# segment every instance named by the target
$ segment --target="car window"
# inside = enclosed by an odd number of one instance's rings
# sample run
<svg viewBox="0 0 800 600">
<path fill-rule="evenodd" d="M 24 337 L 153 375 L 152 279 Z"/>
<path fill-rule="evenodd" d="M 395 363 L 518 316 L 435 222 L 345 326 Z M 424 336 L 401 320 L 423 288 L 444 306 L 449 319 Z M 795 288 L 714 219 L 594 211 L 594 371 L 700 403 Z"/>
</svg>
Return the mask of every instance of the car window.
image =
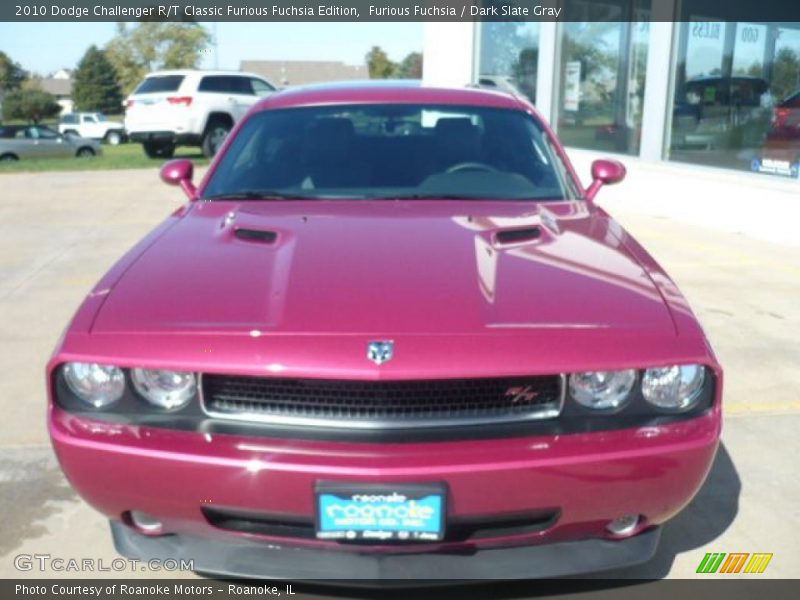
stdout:
<svg viewBox="0 0 800 600">
<path fill-rule="evenodd" d="M 77 115 L 72 114 L 68 114 L 63 116 L 62 116 L 60 121 L 64 124 L 75 124 L 78 122 L 77 117 Z"/>
<path fill-rule="evenodd" d="M 567 171 L 559 166 L 539 122 L 523 111 L 482 107 L 401 104 L 304 107 L 262 111 L 246 121 L 220 162 L 204 192 L 204 197 L 267 191 L 297 196 L 390 198 L 415 197 L 509 199 L 560 199 L 577 197 L 566 181 Z"/>
<path fill-rule="evenodd" d="M 173 92 L 178 90 L 184 79 L 183 75 L 165 75 L 161 76 L 156 76 L 148 77 L 135 89 L 134 94 L 157 93 Z"/>
<path fill-rule="evenodd" d="M 53 130 L 46 127 L 32 127 L 31 130 L 35 131 L 37 136 L 41 139 L 55 139 L 59 137 L 59 134 Z"/>
<path fill-rule="evenodd" d="M 201 79 L 198 87 L 198 91 L 205 92 L 213 92 L 220 93 L 226 91 L 224 77 L 218 76 L 206 76 Z"/>
<path fill-rule="evenodd" d="M 84 115 L 82 118 L 84 123 L 96 123 L 96 121 L 94 117 L 90 115 Z"/>
<path fill-rule="evenodd" d="M 254 94 L 254 89 L 251 83 L 251 78 L 240 76 L 232 76 L 230 85 L 233 93 L 239 94 L 252 95 Z"/>
<path fill-rule="evenodd" d="M 253 91 L 248 78 L 240 76 L 205 76 L 201 81 L 198 90 L 202 92 L 237 94 L 243 94 L 252 95 Z"/>
<path fill-rule="evenodd" d="M 262 80 L 254 78 L 250 78 L 250 83 L 252 87 L 252 93 L 258 96 L 265 96 L 275 91 L 275 88 L 266 82 Z"/>
</svg>

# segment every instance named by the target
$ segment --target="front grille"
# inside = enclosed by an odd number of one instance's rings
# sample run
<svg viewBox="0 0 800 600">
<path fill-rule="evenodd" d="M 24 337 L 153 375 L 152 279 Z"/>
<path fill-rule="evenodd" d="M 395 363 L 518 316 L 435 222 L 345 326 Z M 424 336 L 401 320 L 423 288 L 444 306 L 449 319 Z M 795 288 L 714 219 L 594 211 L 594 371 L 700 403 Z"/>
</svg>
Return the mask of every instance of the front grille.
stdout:
<svg viewBox="0 0 800 600">
<path fill-rule="evenodd" d="M 213 417 L 291 425 L 346 428 L 405 428 L 455 426 L 551 418 L 559 415 L 563 401 L 563 379 L 561 375 L 481 379 L 391 381 L 359 381 L 268 378 L 207 374 L 202 377 L 203 409 Z"/>
<path fill-rule="evenodd" d="M 529 535 L 539 533 L 552 527 L 560 518 L 560 511 L 555 509 L 546 509 L 522 513 L 488 515 L 477 517 L 465 517 L 448 519 L 446 524 L 444 542 L 460 542 L 491 538 Z M 310 540 L 316 539 L 314 519 L 298 516 L 265 514 L 232 509 L 204 506 L 200 510 L 211 525 L 224 530 L 257 535 Z M 336 540 L 341 544 L 365 544 L 363 541 L 354 542 L 345 540 Z M 402 541 L 393 541 L 392 545 L 403 545 Z M 420 544 L 416 541 L 409 543 Z"/>
</svg>

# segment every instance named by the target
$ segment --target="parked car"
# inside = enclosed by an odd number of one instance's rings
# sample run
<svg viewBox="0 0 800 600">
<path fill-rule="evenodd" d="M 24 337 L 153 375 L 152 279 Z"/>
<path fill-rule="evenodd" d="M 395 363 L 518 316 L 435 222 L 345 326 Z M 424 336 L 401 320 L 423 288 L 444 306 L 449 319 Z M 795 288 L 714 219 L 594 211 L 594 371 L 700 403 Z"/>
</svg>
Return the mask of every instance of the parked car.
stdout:
<svg viewBox="0 0 800 600">
<path fill-rule="evenodd" d="M 557 138 L 527 101 L 508 94 L 476 89 L 437 89 L 396 83 L 297 88 L 262 100 L 244 119 L 196 187 L 188 159 L 168 162 L 161 178 L 182 188 L 190 200 L 124 256 L 86 297 L 48 364 L 49 430 L 61 466 L 78 494 L 110 519 L 116 549 L 125 557 L 191 559 L 196 570 L 224 575 L 309 580 L 523 578 L 590 572 L 643 562 L 654 556 L 662 525 L 683 509 L 700 488 L 715 458 L 721 427 L 722 370 L 697 320 L 673 282 L 643 247 L 594 201 L 600 187 L 623 180 L 625 168 L 611 159 L 593 163 L 591 185 L 584 190 Z"/>
<path fill-rule="evenodd" d="M 686 82 L 677 93 L 673 113 L 672 146 L 676 148 L 705 149 L 728 148 L 731 144 L 731 134 L 733 130 L 745 128 L 748 124 L 757 123 L 763 114 L 768 117 L 771 100 L 768 81 L 760 78 L 739 76 L 733 77 L 716 77 L 699 77 Z"/>
<path fill-rule="evenodd" d="M 275 92 L 276 88 L 272 83 L 256 75 L 241 72 L 221 71 L 174 70 L 154 72 L 148 75 L 126 100 L 125 125 L 131 140 L 142 143 L 146 154 L 150 157 L 171 157 L 177 145 L 199 146 L 208 158 L 214 155 L 235 123 L 260 99 Z"/>
<path fill-rule="evenodd" d="M 800 90 L 797 90 L 777 105 L 774 109 L 771 124 L 766 136 L 762 149 L 762 158 L 771 161 L 778 161 L 784 163 L 790 171 L 793 166 L 797 169 L 800 165 Z"/>
<path fill-rule="evenodd" d="M 117 145 L 127 140 L 124 126 L 121 122 L 110 120 L 102 113 L 80 112 L 82 113 L 68 113 L 61 116 L 58 128 L 59 132 L 65 135 L 71 135 L 90 139 L 101 140 L 111 145 Z"/>
<path fill-rule="evenodd" d="M 74 156 L 79 157 L 90 157 L 101 154 L 101 149 L 98 142 L 85 138 L 63 135 L 46 126 L 31 125 L 29 126 L 0 126 L 0 161 L 14 161 L 22 159 L 59 158 Z"/>
</svg>

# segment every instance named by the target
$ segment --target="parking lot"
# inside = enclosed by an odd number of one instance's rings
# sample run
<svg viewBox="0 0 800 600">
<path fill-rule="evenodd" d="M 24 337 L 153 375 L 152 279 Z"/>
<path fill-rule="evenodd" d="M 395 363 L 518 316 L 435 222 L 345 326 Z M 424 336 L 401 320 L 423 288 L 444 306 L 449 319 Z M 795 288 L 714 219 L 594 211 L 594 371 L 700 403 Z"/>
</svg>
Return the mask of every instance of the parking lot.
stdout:
<svg viewBox="0 0 800 600">
<path fill-rule="evenodd" d="M 724 441 L 706 485 L 687 509 L 665 528 L 657 557 L 649 564 L 603 576 L 638 577 L 691 577 L 705 552 L 769 552 L 775 554 L 764 577 L 798 577 L 800 546 L 796 533 L 800 528 L 800 483 L 797 466 L 800 407 L 798 363 L 800 359 L 800 235 L 794 234 L 799 224 L 783 214 L 763 214 L 765 198 L 771 208 L 800 199 L 788 183 L 764 184 L 750 177 L 729 185 L 740 190 L 736 198 L 718 194 L 714 175 L 638 165 L 631 168 L 630 183 L 600 192 L 600 201 L 654 254 L 688 296 L 726 370 Z M 105 519 L 82 503 L 65 482 L 50 450 L 45 425 L 44 367 L 51 351 L 77 305 L 98 278 L 129 247 L 184 200 L 180 191 L 160 184 L 155 169 L 118 171 L 1 174 L 0 181 L 0 405 L 4 419 L 0 449 L 0 504 L 4 534 L 0 540 L 0 578 L 26 576 L 15 569 L 13 557 L 22 553 L 112 559 L 115 555 Z M 670 185 L 697 191 L 693 199 L 684 192 L 670 196 Z M 587 172 L 586 156 L 577 156 L 581 174 Z M 131 575 L 157 577 L 164 574 L 150 571 Z"/>
</svg>

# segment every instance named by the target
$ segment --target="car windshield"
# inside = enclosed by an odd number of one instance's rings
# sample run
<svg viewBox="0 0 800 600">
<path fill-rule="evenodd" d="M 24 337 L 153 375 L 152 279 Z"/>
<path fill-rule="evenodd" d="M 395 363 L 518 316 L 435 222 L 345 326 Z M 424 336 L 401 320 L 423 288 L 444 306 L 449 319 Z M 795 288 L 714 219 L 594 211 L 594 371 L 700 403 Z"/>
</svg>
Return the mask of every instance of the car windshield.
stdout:
<svg viewBox="0 0 800 600">
<path fill-rule="evenodd" d="M 564 166 L 538 122 L 531 116 L 519 110 L 447 105 L 370 105 L 318 106 L 263 111 L 252 116 L 242 127 L 210 179 L 202 197 L 207 200 L 235 197 L 243 199 L 304 199 L 308 198 L 425 199 L 557 200 L 575 197 Z"/>
</svg>

